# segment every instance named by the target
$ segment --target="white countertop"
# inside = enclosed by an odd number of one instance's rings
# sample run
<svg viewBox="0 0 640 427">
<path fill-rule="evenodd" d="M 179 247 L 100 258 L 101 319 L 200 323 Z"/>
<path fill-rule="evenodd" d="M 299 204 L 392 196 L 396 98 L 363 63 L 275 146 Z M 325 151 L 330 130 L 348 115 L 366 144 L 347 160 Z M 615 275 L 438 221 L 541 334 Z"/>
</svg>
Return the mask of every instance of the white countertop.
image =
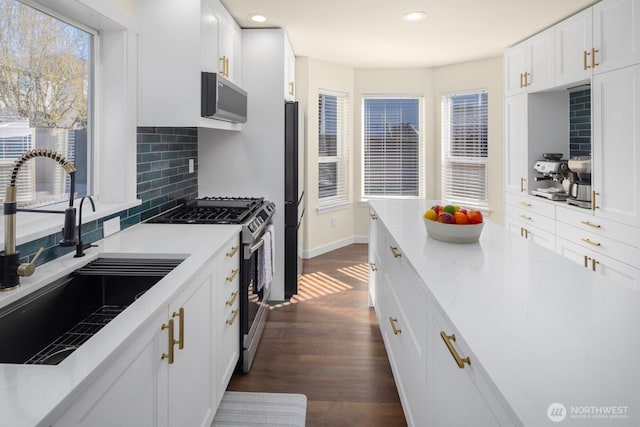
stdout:
<svg viewBox="0 0 640 427">
<path fill-rule="evenodd" d="M 38 267 L 33 276 L 21 279 L 21 285 L 17 290 L 0 293 L 0 308 L 42 287 L 56 278 L 62 277 L 99 256 L 113 256 L 122 255 L 136 257 L 184 258 L 183 262 L 61 363 L 55 366 L 9 364 L 0 364 L 0 427 L 13 427 L 43 425 L 50 425 L 57 416 L 50 415 L 60 410 L 60 406 L 77 396 L 78 387 L 88 381 L 93 381 L 106 367 L 109 356 L 132 334 L 166 306 L 168 302 L 180 287 L 207 262 L 211 259 L 225 242 L 240 232 L 240 225 L 193 225 L 139 224 L 98 242 L 98 246 L 86 250 L 84 258 L 75 258 L 70 254 Z"/>
<path fill-rule="evenodd" d="M 441 242 L 427 237 L 421 214 L 437 202 L 422 200 L 378 200 L 369 202 L 432 295 L 466 342 L 478 361 L 525 426 L 558 425 L 547 418 L 547 408 L 554 403 L 562 403 L 569 412 L 571 407 L 627 407 L 627 419 L 572 419 L 568 416 L 560 425 L 613 426 L 640 425 L 640 368 L 636 361 L 640 355 L 640 295 L 544 248 L 518 236 L 487 220 L 480 241 L 473 244 L 456 244 Z"/>
</svg>

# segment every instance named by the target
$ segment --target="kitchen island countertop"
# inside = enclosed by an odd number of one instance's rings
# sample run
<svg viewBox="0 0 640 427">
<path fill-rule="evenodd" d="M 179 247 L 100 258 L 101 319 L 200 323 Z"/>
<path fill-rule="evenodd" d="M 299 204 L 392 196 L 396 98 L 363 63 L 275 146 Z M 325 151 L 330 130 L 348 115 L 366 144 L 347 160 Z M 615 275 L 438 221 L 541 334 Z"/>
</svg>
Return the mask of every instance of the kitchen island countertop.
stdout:
<svg viewBox="0 0 640 427">
<path fill-rule="evenodd" d="M 79 267 L 100 256 L 118 256 L 172 258 L 184 259 L 181 264 L 163 278 L 140 298 L 62 362 L 54 366 L 11 364 L 0 364 L 0 427 L 50 426 L 70 403 L 81 394 L 84 387 L 96 379 L 107 367 L 110 359 L 123 343 L 164 307 L 189 279 L 206 263 L 211 261 L 222 245 L 234 236 L 239 236 L 240 225 L 193 225 L 139 224 L 96 242 L 97 246 L 87 250 L 84 258 L 74 258 L 73 253 L 39 266 L 32 277 L 21 278 L 21 285 L 17 290 L 0 293 L 0 308 L 41 288 L 55 279 L 65 276 Z"/>
<path fill-rule="evenodd" d="M 594 426 L 640 425 L 640 368 L 636 362 L 640 351 L 640 296 L 637 289 L 629 289 L 508 231 L 501 226 L 487 220 L 478 244 L 456 244 L 437 241 L 427 236 L 422 217 L 423 212 L 437 202 L 425 200 L 370 200 L 370 205 L 400 248 L 433 298 L 456 328 L 503 397 L 525 426 L 555 425 L 547 415 L 549 405 L 562 403 L 569 412 L 563 424 Z M 617 415 L 584 417 L 585 411 L 614 411 Z M 571 415 L 571 409 L 581 412 L 582 417 Z"/>
</svg>

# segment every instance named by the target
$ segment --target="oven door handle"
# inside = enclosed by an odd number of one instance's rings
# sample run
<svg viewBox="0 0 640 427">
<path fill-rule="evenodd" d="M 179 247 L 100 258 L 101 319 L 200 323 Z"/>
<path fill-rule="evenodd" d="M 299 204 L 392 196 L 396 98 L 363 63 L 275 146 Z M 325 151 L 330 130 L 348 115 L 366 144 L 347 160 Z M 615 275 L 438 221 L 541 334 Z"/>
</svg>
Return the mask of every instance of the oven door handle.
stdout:
<svg viewBox="0 0 640 427">
<path fill-rule="evenodd" d="M 253 253 L 255 252 L 264 245 L 264 240 L 260 239 L 258 242 L 251 246 L 247 247 L 245 245 L 244 252 L 244 259 L 250 259 Z"/>
</svg>

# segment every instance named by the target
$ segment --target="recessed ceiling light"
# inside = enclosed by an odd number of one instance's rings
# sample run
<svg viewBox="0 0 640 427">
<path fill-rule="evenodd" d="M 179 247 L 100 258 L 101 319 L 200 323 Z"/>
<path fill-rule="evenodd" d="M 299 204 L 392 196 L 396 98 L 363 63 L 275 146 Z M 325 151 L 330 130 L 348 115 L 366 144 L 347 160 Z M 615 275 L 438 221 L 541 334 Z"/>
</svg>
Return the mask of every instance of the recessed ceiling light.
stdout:
<svg viewBox="0 0 640 427">
<path fill-rule="evenodd" d="M 250 16 L 250 19 L 255 22 L 261 23 L 266 21 L 268 19 L 263 15 L 258 14 L 254 14 Z"/>
<path fill-rule="evenodd" d="M 422 11 L 410 11 L 412 12 L 408 12 L 403 15 L 403 20 L 410 22 L 414 22 L 426 19 L 427 15 L 426 12 Z"/>
</svg>

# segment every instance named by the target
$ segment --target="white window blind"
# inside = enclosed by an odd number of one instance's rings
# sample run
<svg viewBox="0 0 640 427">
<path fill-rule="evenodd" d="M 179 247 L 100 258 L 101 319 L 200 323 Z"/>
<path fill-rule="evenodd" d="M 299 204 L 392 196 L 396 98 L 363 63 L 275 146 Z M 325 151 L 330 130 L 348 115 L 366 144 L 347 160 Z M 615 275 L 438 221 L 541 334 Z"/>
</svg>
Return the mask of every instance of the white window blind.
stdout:
<svg viewBox="0 0 640 427">
<path fill-rule="evenodd" d="M 450 202 L 469 206 L 482 207 L 487 207 L 488 157 L 488 95 L 486 89 L 472 92 L 460 92 L 445 94 L 442 99 L 442 198 Z"/>
<path fill-rule="evenodd" d="M 363 199 L 379 197 L 421 197 L 424 193 L 424 132 L 421 123 L 422 97 L 378 97 L 366 96 L 363 101 L 363 182 L 362 195 Z"/>
<path fill-rule="evenodd" d="M 319 97 L 319 103 L 318 168 L 318 181 L 319 207 L 324 208 L 340 205 L 349 202 L 349 129 L 348 94 L 338 93 L 320 92 Z"/>
</svg>

